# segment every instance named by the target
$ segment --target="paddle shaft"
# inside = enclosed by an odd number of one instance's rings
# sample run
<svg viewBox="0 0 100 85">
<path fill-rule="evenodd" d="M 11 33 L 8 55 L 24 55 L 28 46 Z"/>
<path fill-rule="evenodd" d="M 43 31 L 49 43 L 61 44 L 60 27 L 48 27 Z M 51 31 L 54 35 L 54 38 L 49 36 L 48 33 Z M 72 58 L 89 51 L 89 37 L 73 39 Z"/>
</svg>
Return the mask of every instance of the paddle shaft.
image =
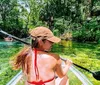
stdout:
<svg viewBox="0 0 100 85">
<path fill-rule="evenodd" d="M 31 44 L 26 42 L 19 38 L 7 33 L 8 32 L 6 32 L 2 30 L 0 30 L 0 34 L 1 33 L 5 35 L 9 36 L 16 40 L 28 45 L 32 45 Z"/>
</svg>

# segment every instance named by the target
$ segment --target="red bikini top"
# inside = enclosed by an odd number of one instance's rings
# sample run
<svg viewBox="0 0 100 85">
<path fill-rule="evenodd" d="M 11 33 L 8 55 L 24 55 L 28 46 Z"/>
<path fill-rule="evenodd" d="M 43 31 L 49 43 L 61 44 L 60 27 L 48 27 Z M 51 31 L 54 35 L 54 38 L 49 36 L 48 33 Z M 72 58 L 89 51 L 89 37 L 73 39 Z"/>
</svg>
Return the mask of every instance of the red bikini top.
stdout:
<svg viewBox="0 0 100 85">
<path fill-rule="evenodd" d="M 37 63 L 37 49 L 35 47 L 34 51 L 35 57 L 34 62 L 34 66 L 36 78 L 37 81 L 39 78 L 39 73 Z M 41 80 L 37 82 L 34 81 L 30 82 L 28 80 L 28 83 L 38 85 L 46 85 L 44 84 L 51 81 L 55 78 L 53 77 L 54 78 L 44 81 Z"/>
</svg>

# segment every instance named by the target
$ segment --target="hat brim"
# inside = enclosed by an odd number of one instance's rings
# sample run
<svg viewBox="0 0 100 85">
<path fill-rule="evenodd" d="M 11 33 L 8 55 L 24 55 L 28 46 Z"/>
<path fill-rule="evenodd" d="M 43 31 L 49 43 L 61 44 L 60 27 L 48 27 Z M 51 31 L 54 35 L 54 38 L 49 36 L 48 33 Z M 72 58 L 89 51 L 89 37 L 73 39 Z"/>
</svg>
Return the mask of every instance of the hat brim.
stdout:
<svg viewBox="0 0 100 85">
<path fill-rule="evenodd" d="M 52 37 L 47 39 L 48 40 L 54 43 L 57 43 L 61 41 L 61 39 L 55 36 Z"/>
</svg>

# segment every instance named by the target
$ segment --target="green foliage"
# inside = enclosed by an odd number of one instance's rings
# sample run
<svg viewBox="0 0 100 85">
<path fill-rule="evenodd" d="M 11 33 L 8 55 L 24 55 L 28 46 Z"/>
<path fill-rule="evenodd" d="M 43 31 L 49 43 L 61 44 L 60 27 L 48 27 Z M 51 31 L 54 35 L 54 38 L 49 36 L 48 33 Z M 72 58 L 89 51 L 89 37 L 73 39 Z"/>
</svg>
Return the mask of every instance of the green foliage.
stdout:
<svg viewBox="0 0 100 85">
<path fill-rule="evenodd" d="M 66 28 L 63 23 L 63 19 L 56 19 L 55 28 L 56 29 L 58 29 L 61 35 L 62 33 L 63 35 L 65 28 L 66 30 Z"/>
<path fill-rule="evenodd" d="M 61 35 L 62 34 L 63 34 L 70 31 L 73 31 L 73 39 L 78 41 L 81 42 L 100 42 L 99 35 L 98 37 L 99 33 L 100 24 L 99 20 L 100 22 L 99 16 L 97 17 L 93 17 L 94 15 L 96 16 L 94 12 L 93 11 L 94 7 L 98 6 L 99 7 L 98 3 L 99 4 L 98 0 L 94 0 L 90 2 L 91 1 L 86 1 L 86 0 L 84 1 L 80 0 L 82 1 L 72 0 L 49 0 L 44 7 L 45 8 L 40 11 L 40 16 L 42 17 L 41 20 L 46 22 L 48 23 L 47 25 L 50 27 L 48 21 L 49 22 L 52 22 L 49 20 L 52 16 L 54 18 L 54 22 L 52 23 L 54 23 L 53 27 L 55 30 L 58 29 Z"/>
<path fill-rule="evenodd" d="M 19 37 L 25 37 L 29 34 L 28 33 L 29 28 L 32 28 L 38 26 L 49 26 L 49 28 L 53 31 L 57 29 L 60 31 L 57 31 L 61 34 L 65 33 L 67 31 L 73 31 L 74 29 L 73 35 L 75 40 L 76 39 L 78 41 L 84 41 L 82 42 L 89 41 L 95 41 L 100 42 L 99 36 L 99 32 L 98 28 L 100 27 L 99 22 L 99 21 L 97 18 L 95 21 L 91 21 L 95 19 L 91 16 L 96 14 L 92 11 L 95 11 L 93 10 L 100 12 L 96 9 L 99 9 L 99 4 L 100 4 L 98 0 L 94 0 L 90 2 L 85 0 L 86 1 L 80 0 L 46 0 L 42 1 L 30 0 L 26 1 L 22 0 L 23 1 L 11 0 L 7 0 L 9 1 L 3 0 L 3 1 L 1 0 L 0 7 L 0 27 L 4 30 Z M 88 17 L 92 18 L 89 23 L 88 21 L 87 21 Z M 86 35 L 88 36 L 83 36 Z M 83 38 L 80 38 L 81 37 Z"/>
<path fill-rule="evenodd" d="M 1 9 L 0 14 L 1 15 L 0 19 L 1 17 L 0 21 L 0 25 L 1 29 L 5 30 L 6 31 L 19 37 L 21 37 L 25 36 L 26 32 L 27 33 L 25 29 L 24 27 L 23 29 L 23 23 L 21 18 L 19 18 L 20 14 L 19 10 L 17 6 L 18 4 L 17 5 L 17 0 L 6 0 L 8 1 L 4 0 L 2 1 L 0 1 L 1 2 L 0 5 L 0 9 L 1 7 L 0 11 Z"/>
<path fill-rule="evenodd" d="M 81 28 L 77 30 L 74 30 L 73 33 L 73 39 L 81 42 L 98 42 L 99 44 L 100 36 L 99 38 L 100 34 L 100 28 L 99 17 L 95 18 L 93 18 L 89 21 L 85 21 Z"/>
</svg>

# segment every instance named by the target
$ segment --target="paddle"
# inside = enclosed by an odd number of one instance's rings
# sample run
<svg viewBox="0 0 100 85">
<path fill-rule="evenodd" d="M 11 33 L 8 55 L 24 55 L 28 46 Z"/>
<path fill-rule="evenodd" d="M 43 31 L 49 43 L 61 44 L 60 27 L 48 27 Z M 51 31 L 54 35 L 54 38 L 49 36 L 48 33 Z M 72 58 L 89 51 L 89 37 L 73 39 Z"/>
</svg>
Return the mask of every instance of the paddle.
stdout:
<svg viewBox="0 0 100 85">
<path fill-rule="evenodd" d="M 81 66 L 74 63 L 73 62 L 74 65 L 90 73 L 92 73 L 93 77 L 97 80 L 100 80 L 100 71 L 94 72 L 93 72 L 90 70 Z M 11 37 L 16 40 L 21 42 L 27 45 L 31 46 L 31 44 L 27 42 L 26 42 L 19 38 L 7 33 L 7 32 L 4 31 L 0 29 L 0 33 Z M 66 61 L 66 59 L 61 58 L 61 60 Z"/>
<path fill-rule="evenodd" d="M 9 36 L 16 40 L 28 45 L 32 45 L 31 44 L 26 42 L 19 38 L 10 34 L 9 34 L 6 32 L 0 29 L 0 33 L 4 34 L 5 35 Z"/>
</svg>

